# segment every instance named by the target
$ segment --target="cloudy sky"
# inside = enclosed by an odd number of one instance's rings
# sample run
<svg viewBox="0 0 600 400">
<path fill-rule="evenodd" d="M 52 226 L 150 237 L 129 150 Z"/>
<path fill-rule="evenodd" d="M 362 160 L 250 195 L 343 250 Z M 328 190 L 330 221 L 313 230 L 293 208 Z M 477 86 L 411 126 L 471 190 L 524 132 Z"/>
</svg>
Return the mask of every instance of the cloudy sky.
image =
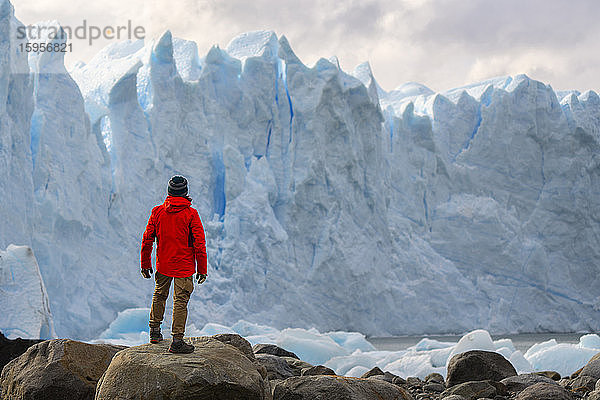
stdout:
<svg viewBox="0 0 600 400">
<path fill-rule="evenodd" d="M 306 0 L 107 0 L 100 1 L 54 0 L 12 0 L 17 18 L 26 24 L 55 19 L 64 25 L 75 27 L 81 25 L 83 20 L 98 26 L 126 25 L 128 20 L 145 28 L 149 40 L 169 28 L 175 36 L 197 41 L 201 57 L 215 44 L 225 47 L 232 38 L 242 32 L 267 29 L 287 37 L 296 53 L 305 64 L 311 66 L 321 57 L 337 56 L 343 69 L 349 71 L 364 60 L 370 62 L 376 78 L 384 89 L 390 90 L 405 82 L 418 81 L 438 92 L 494 76 L 523 73 L 550 84 L 556 89 L 600 90 L 600 0 L 362 0 L 358 1 Z M 80 59 L 88 60 L 108 41 L 98 41 L 92 47 L 84 41 L 74 41 L 74 52 L 66 57 L 68 65 Z"/>
</svg>

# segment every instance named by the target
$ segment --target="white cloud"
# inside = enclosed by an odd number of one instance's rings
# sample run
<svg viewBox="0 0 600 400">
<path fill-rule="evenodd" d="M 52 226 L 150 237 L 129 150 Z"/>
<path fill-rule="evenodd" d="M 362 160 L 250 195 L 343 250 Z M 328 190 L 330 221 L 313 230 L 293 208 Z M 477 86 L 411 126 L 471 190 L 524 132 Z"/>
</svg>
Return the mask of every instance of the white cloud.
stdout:
<svg viewBox="0 0 600 400">
<path fill-rule="evenodd" d="M 369 60 L 379 82 L 384 88 L 391 89 L 407 81 L 419 81 L 439 91 L 496 75 L 527 73 L 560 89 L 600 89 L 600 76 L 597 72 L 600 50 L 597 39 L 600 35 L 600 26 L 596 22 L 600 9 L 600 2 L 593 0 L 502 0 L 360 0 L 340 1 L 318 0 L 281 1 L 267 0 L 177 0 L 109 0 L 85 3 L 85 7 L 75 0 L 14 0 L 17 17 L 27 24 L 55 18 L 64 24 L 77 25 L 84 19 L 98 25 L 123 24 L 129 19 L 145 27 L 149 37 L 155 37 L 168 28 L 177 36 L 196 41 L 202 56 L 214 43 L 224 47 L 236 34 L 257 29 L 270 29 L 287 36 L 296 53 L 306 64 L 311 65 L 319 58 L 337 55 L 344 70 L 352 70 L 357 63 Z M 84 43 L 75 43 L 75 54 L 67 55 L 67 63 L 74 63 L 78 58 L 89 60 L 107 41 L 99 42 L 92 48 Z"/>
</svg>

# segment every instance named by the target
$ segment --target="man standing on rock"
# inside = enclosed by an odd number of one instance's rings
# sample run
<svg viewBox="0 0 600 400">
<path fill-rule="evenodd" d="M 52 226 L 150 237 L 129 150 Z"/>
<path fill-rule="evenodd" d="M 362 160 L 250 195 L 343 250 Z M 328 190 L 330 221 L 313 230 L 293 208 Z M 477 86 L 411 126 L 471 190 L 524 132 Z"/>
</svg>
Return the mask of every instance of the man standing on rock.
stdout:
<svg viewBox="0 0 600 400">
<path fill-rule="evenodd" d="M 144 278 L 149 279 L 153 271 L 151 257 L 154 240 L 157 241 L 155 285 L 149 321 L 151 343 L 158 343 L 163 339 L 160 327 L 164 314 L 166 302 L 172 281 L 174 281 L 174 298 L 172 328 L 173 340 L 169 348 L 170 353 L 192 353 L 195 347 L 183 341 L 187 316 L 187 305 L 194 287 L 193 276 L 197 269 L 196 281 L 201 285 L 207 278 L 207 260 L 204 229 L 197 211 L 191 207 L 191 200 L 188 196 L 187 179 L 181 176 L 173 176 L 168 183 L 168 195 L 164 203 L 153 208 L 142 239 L 141 254 L 141 272 Z"/>
</svg>

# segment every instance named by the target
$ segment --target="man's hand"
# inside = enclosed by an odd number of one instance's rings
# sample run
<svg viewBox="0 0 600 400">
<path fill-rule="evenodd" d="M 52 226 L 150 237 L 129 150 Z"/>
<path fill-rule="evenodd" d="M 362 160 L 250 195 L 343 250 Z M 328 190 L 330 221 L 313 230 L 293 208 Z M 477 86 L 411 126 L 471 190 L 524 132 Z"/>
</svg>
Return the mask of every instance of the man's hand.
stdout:
<svg viewBox="0 0 600 400">
<path fill-rule="evenodd" d="M 201 284 L 205 282 L 208 275 L 204 274 L 197 273 L 196 278 L 198 284 Z"/>
<path fill-rule="evenodd" d="M 153 272 L 154 271 L 150 268 L 151 269 L 141 269 L 141 273 L 144 278 L 146 279 L 150 279 Z"/>
</svg>

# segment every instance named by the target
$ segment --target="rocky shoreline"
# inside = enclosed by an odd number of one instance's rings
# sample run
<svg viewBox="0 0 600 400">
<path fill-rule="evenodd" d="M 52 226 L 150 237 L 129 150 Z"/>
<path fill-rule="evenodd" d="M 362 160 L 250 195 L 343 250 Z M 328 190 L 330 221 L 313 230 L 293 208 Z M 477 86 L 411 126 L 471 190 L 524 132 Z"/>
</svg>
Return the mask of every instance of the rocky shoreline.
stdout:
<svg viewBox="0 0 600 400">
<path fill-rule="evenodd" d="M 401 377 L 375 367 L 359 378 L 339 376 L 331 369 L 321 365 L 313 365 L 301 360 L 293 353 L 272 344 L 258 344 L 252 347 L 248 341 L 236 334 L 221 334 L 208 337 L 189 338 L 196 350 L 189 355 L 175 355 L 167 352 L 170 339 L 155 345 L 148 344 L 132 347 L 85 343 L 66 339 L 58 339 L 40 342 L 18 340 L 19 350 L 14 351 L 17 342 L 0 337 L 0 359 L 14 358 L 3 367 L 0 377 L 0 397 L 4 400 L 52 399 L 57 400 L 95 399 L 99 400 L 130 399 L 308 400 L 481 400 L 600 400 L 600 352 L 583 367 L 566 378 L 555 372 L 545 371 L 518 375 L 511 363 L 498 353 L 478 350 L 472 350 L 453 356 L 447 366 L 447 378 L 434 372 L 423 379 L 415 377 Z"/>
</svg>

